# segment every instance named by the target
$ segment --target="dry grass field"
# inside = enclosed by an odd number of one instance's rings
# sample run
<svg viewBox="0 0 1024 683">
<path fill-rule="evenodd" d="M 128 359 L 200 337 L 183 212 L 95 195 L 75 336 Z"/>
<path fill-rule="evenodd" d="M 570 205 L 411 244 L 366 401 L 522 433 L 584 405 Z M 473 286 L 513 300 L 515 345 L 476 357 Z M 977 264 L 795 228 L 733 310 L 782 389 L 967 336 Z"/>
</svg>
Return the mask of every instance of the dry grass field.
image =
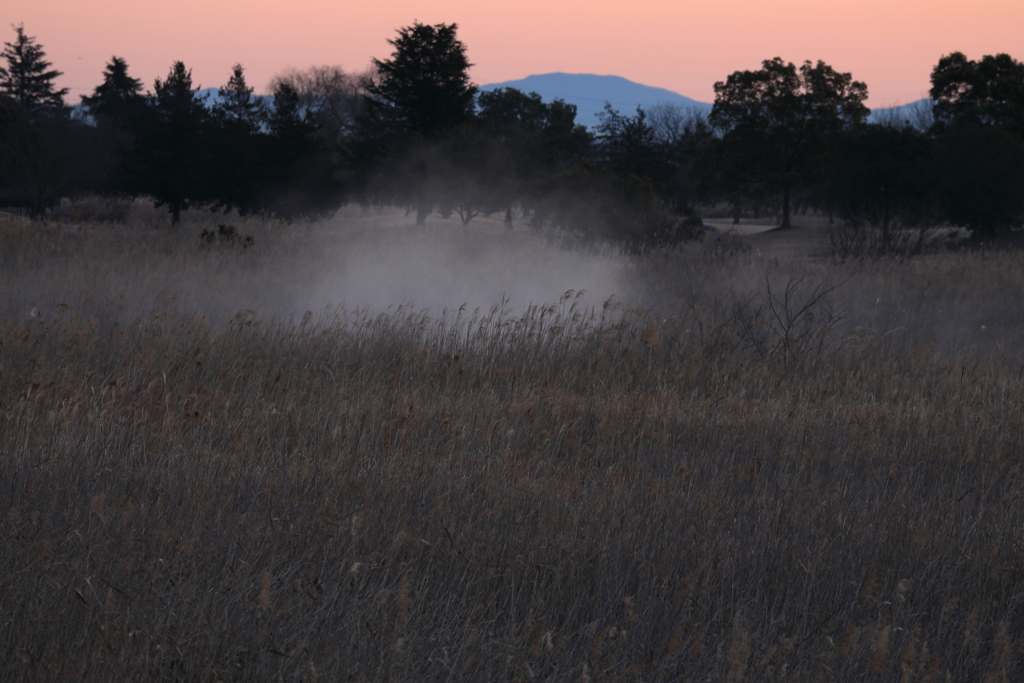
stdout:
<svg viewBox="0 0 1024 683">
<path fill-rule="evenodd" d="M 234 220 L 237 231 L 256 239 L 252 248 L 200 245 L 201 217 L 189 217 L 177 232 L 135 217 L 127 226 L 0 223 L 0 670 L 4 681 L 1020 681 L 1024 668 L 1024 259 L 1011 252 L 949 251 L 900 262 L 837 263 L 820 256 L 772 252 L 769 238 L 750 248 L 707 243 L 641 256 L 553 252 L 526 232 L 480 222 L 468 233 L 448 222 L 412 230 L 412 216 L 349 213 L 322 224 L 285 226 Z"/>
</svg>

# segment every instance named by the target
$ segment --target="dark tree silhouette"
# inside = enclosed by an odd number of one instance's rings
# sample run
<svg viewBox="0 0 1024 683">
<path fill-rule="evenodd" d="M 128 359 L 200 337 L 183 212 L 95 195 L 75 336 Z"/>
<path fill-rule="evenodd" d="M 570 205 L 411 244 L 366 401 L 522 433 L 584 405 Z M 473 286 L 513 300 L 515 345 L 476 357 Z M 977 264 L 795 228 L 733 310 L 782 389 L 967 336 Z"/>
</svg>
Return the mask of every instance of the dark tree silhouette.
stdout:
<svg viewBox="0 0 1024 683">
<path fill-rule="evenodd" d="M 581 163 L 589 152 L 592 138 L 586 127 L 576 123 L 576 107 L 559 100 L 545 104 L 537 93 L 526 94 L 511 87 L 478 93 L 478 126 L 490 142 L 484 148 L 500 156 L 500 169 L 493 171 L 492 176 L 500 185 L 496 193 L 502 196 L 507 226 L 512 227 L 513 204 L 528 202 L 530 193 L 534 185 Z"/>
<path fill-rule="evenodd" d="M 0 91 L 12 99 L 19 105 L 33 114 L 60 112 L 64 107 L 63 99 L 69 89 L 56 89 L 53 81 L 64 73 L 50 68 L 52 63 L 46 61 L 43 47 L 35 43 L 36 39 L 25 34 L 23 25 L 13 26 L 17 36 L 13 43 L 5 42 L 5 48 L 0 55 L 7 63 L 7 67 L 0 67 Z"/>
<path fill-rule="evenodd" d="M 305 70 L 289 70 L 275 77 L 271 85 L 271 91 L 276 91 L 279 85 L 287 85 L 297 93 L 303 111 L 316 126 L 317 134 L 333 145 L 342 144 L 352 136 L 359 116 L 363 111 L 366 89 L 371 81 L 370 74 L 351 74 L 344 71 L 340 66 L 313 66 Z"/>
<path fill-rule="evenodd" d="M 968 60 L 962 53 L 956 52 L 942 57 L 932 72 L 930 96 L 935 103 L 933 111 L 938 131 L 950 127 L 976 125 L 996 125 L 1024 139 L 1024 64 L 1005 54 L 984 57 L 979 61 Z"/>
<path fill-rule="evenodd" d="M 37 125 L 33 125 L 29 112 L 12 101 L 0 98 L 0 185 L 0 205 L 25 207 L 32 218 L 40 217 L 55 200 L 54 194 L 56 169 L 45 138 Z"/>
<path fill-rule="evenodd" d="M 472 120 L 476 87 L 469 81 L 466 46 L 456 38 L 457 24 L 415 25 L 398 30 L 398 37 L 388 42 L 395 48 L 390 60 L 374 60 L 377 75 L 367 88 L 366 113 L 360 117 L 358 139 L 351 147 L 353 164 L 366 193 L 386 196 L 416 208 L 418 224 L 422 224 L 439 199 L 431 194 L 431 164 L 420 148 L 438 143 L 446 135 Z M 402 159 L 411 154 L 419 159 L 406 165 Z"/>
<path fill-rule="evenodd" d="M 565 247 L 591 247 L 605 243 L 612 243 L 633 251 L 641 251 L 653 247 L 674 245 L 686 240 L 700 239 L 700 219 L 690 208 L 676 206 L 664 187 L 653 182 L 650 178 L 631 175 L 625 178 L 600 165 L 585 164 L 575 169 L 560 174 L 541 186 L 534 214 L 531 218 L 531 228 Z"/>
<path fill-rule="evenodd" d="M 122 58 L 113 56 L 103 72 L 103 82 L 95 88 L 92 95 L 81 97 L 83 105 L 87 107 L 89 112 L 101 126 L 109 122 L 121 129 L 127 127 L 133 119 L 137 118 L 145 104 L 141 81 L 129 75 L 127 62 Z"/>
<path fill-rule="evenodd" d="M 792 191 L 813 185 L 828 165 L 829 156 L 844 129 L 863 121 L 869 112 L 863 103 L 867 96 L 867 85 L 852 79 L 851 74 L 838 72 L 820 60 L 815 66 L 809 60 L 799 68 L 777 58 L 764 61 L 760 71 L 736 71 L 724 81 L 715 84 L 716 99 L 708 121 L 722 134 L 721 144 L 715 146 L 711 163 L 717 170 L 717 176 L 728 184 L 725 192 L 758 196 L 773 193 L 782 194 L 782 227 L 790 227 L 791 197 Z M 734 183 L 729 178 L 744 178 L 746 182 Z"/>
<path fill-rule="evenodd" d="M 399 29 L 399 37 L 388 42 L 396 49 L 389 60 L 373 60 L 378 76 L 367 88 L 371 98 L 368 107 L 392 125 L 414 136 L 433 141 L 472 118 L 476 88 L 469 80 L 468 71 L 471 66 L 466 56 L 466 46 L 456 38 L 457 24 L 431 26 L 416 23 L 412 26 Z"/>
<path fill-rule="evenodd" d="M 62 198 L 85 192 L 102 192 L 112 161 L 104 145 L 103 134 L 94 127 L 77 120 L 61 116 L 35 116 L 11 100 L 0 97 L 0 205 L 24 207 L 32 218 L 40 218 Z"/>
<path fill-rule="evenodd" d="M 1011 230 L 1024 224 L 1024 140 L 1004 128 L 984 125 L 962 125 L 946 131 L 936 138 L 930 179 L 943 201 L 946 217 L 951 223 L 972 229 L 976 241 L 1006 236 Z"/>
<path fill-rule="evenodd" d="M 932 180 L 944 200 L 948 221 L 971 228 L 976 240 L 997 237 L 1024 223 L 1024 64 L 1005 54 L 984 57 L 976 63 L 958 52 L 941 58 L 931 74 L 934 121 L 931 131 L 936 138 Z"/>
<path fill-rule="evenodd" d="M 507 208 L 513 191 L 512 167 L 508 149 L 498 137 L 487 134 L 477 122 L 465 124 L 447 134 L 441 142 L 419 148 L 420 152 L 429 158 L 422 160 L 431 167 L 428 191 L 436 200 L 441 215 L 445 217 L 453 213 L 458 215 L 464 227 L 477 215 L 488 215 Z"/>
<path fill-rule="evenodd" d="M 646 176 L 659 183 L 667 182 L 671 174 L 666 148 L 659 143 L 654 128 L 648 124 L 645 111 L 638 106 L 635 116 L 629 117 L 622 115 L 607 102 L 604 110 L 599 116 L 600 122 L 597 128 L 597 142 L 602 157 L 612 171 L 623 177 L 633 175 L 640 177 Z"/>
<path fill-rule="evenodd" d="M 232 68 L 232 74 L 227 84 L 218 89 L 218 100 L 212 110 L 225 121 L 249 133 L 255 133 L 259 131 L 266 116 L 266 112 L 261 100 L 253 95 L 254 89 L 247 84 L 244 73 L 244 68 L 239 64 L 235 64 Z"/>
<path fill-rule="evenodd" d="M 833 166 L 826 185 L 818 197 L 821 203 L 847 222 L 852 230 L 860 230 L 864 223 L 879 228 L 877 238 L 869 243 L 876 255 L 891 253 L 902 245 L 897 230 L 902 227 L 926 227 L 942 221 L 939 203 L 930 183 L 933 159 L 931 142 L 926 133 L 908 124 L 898 125 L 871 124 L 860 126 L 843 137 L 833 158 Z"/>
<path fill-rule="evenodd" d="M 105 159 L 95 129 L 68 118 L 63 99 L 68 89 L 56 89 L 54 81 L 62 72 L 51 69 L 42 47 L 19 26 L 15 26 L 16 37 L 0 54 L 7 66 L 0 68 L 0 203 L 26 208 L 32 218 L 40 217 L 63 197 L 84 191 L 102 189 L 96 179 L 106 175 Z"/>
<path fill-rule="evenodd" d="M 146 111 L 133 128 L 137 140 L 128 162 L 127 175 L 133 179 L 135 193 L 153 195 L 159 207 L 165 205 L 171 210 L 173 224 L 179 224 L 181 212 L 194 204 L 210 201 L 213 184 L 209 175 L 214 168 L 209 150 L 210 113 L 192 87 L 191 72 L 179 61 L 174 63 L 166 79 L 154 81 L 155 92 L 148 100 Z"/>
<path fill-rule="evenodd" d="M 322 215 L 335 210 L 343 203 L 344 197 L 341 184 L 337 177 L 338 170 L 331 144 L 320 131 L 312 113 L 303 105 L 302 96 L 289 81 L 279 80 L 274 83 L 273 104 L 267 118 L 268 137 L 261 153 L 261 167 L 265 171 L 261 188 L 261 205 L 263 210 L 282 218 L 290 220 L 302 216 Z"/>
<path fill-rule="evenodd" d="M 247 84 L 242 65 L 236 64 L 226 85 L 218 89 L 218 98 L 210 112 L 211 133 L 207 140 L 213 171 L 208 174 L 211 182 L 208 192 L 219 209 L 236 209 L 243 214 L 258 212 L 260 208 L 259 188 L 266 169 L 260 158 L 264 140 L 263 126 L 266 119 L 266 112 L 261 100 L 253 95 L 253 88 Z"/>
</svg>

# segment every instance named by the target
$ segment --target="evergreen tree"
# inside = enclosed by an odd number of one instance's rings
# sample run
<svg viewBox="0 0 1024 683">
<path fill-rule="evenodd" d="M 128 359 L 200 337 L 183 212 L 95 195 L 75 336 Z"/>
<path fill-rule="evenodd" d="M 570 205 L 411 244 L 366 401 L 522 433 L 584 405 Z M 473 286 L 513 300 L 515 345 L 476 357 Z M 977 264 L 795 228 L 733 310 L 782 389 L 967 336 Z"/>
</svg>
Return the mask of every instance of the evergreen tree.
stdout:
<svg viewBox="0 0 1024 683">
<path fill-rule="evenodd" d="M 145 114 L 133 128 L 137 140 L 129 160 L 127 174 L 135 180 L 133 191 L 154 196 L 158 206 L 167 205 L 171 212 L 174 225 L 180 221 L 181 212 L 194 204 L 213 200 L 211 175 L 214 171 L 209 150 L 210 114 L 193 89 L 191 73 L 181 61 L 174 63 L 166 79 L 155 81 L 155 94 L 149 98 Z"/>
<path fill-rule="evenodd" d="M 266 116 L 266 112 L 261 100 L 253 95 L 254 89 L 248 85 L 245 79 L 243 66 L 236 64 L 232 68 L 232 74 L 227 84 L 218 89 L 219 99 L 213 110 L 225 120 L 253 134 L 259 130 Z"/>
<path fill-rule="evenodd" d="M 624 177 L 631 175 L 639 177 L 646 176 L 659 183 L 667 183 L 670 172 L 666 151 L 658 142 L 654 129 L 647 123 L 646 114 L 642 108 L 638 106 L 636 115 L 632 117 L 623 116 L 607 102 L 604 111 L 599 115 L 600 123 L 597 128 L 597 137 L 601 153 L 610 169 L 617 174 Z"/>
<path fill-rule="evenodd" d="M 100 126 L 109 121 L 121 129 L 128 126 L 133 118 L 137 118 L 146 101 L 142 93 L 142 81 L 129 76 L 127 62 L 122 58 L 113 56 L 103 72 L 103 82 L 95 88 L 92 95 L 81 97 L 83 103 Z"/>
<path fill-rule="evenodd" d="M 212 184 L 208 191 L 220 208 L 235 208 L 244 214 L 259 210 L 259 187 L 262 177 L 266 172 L 261 163 L 260 156 L 264 134 L 263 129 L 266 114 L 262 101 L 253 95 L 253 88 L 246 83 L 243 66 L 235 64 L 227 84 L 218 90 L 219 97 L 211 112 L 213 134 L 209 136 L 209 149 L 211 153 L 214 171 L 210 175 Z"/>
<path fill-rule="evenodd" d="M 35 38 L 25 34 L 23 25 L 13 26 L 16 32 L 15 43 L 5 42 L 5 48 L 0 55 L 7 63 L 6 68 L 0 66 L 0 90 L 28 111 L 35 113 L 52 113 L 61 111 L 64 106 L 63 98 L 68 92 L 67 88 L 55 89 L 54 80 L 64 73 L 50 68 L 52 63 L 46 61 L 43 47 L 35 43 Z"/>
<path fill-rule="evenodd" d="M 388 42 L 396 49 L 389 60 L 373 60 L 378 76 L 367 88 L 366 112 L 359 118 L 357 138 L 350 147 L 351 161 L 365 194 L 416 207 L 418 224 L 422 225 L 439 200 L 431 191 L 431 158 L 424 148 L 440 143 L 444 137 L 473 119 L 475 88 L 469 79 L 465 45 L 456 38 L 457 24 L 432 26 L 416 23 L 410 27 L 399 29 L 397 38 Z M 406 157 L 416 157 L 407 164 Z"/>
<path fill-rule="evenodd" d="M 367 88 L 372 98 L 368 105 L 371 111 L 387 119 L 390 124 L 412 136 L 428 140 L 435 140 L 472 118 L 476 88 L 469 80 L 468 71 L 471 66 L 466 56 L 466 46 L 456 38 L 457 24 L 432 26 L 415 23 L 412 27 L 400 28 L 398 38 L 388 41 L 395 49 L 390 60 L 372 60 L 378 72 L 377 79 Z"/>
<path fill-rule="evenodd" d="M 314 132 L 315 128 L 308 118 L 302 116 L 302 103 L 298 91 L 289 83 L 281 81 L 275 84 L 273 95 L 273 106 L 268 116 L 268 127 L 271 133 L 275 138 L 288 142 L 301 140 Z"/>
<path fill-rule="evenodd" d="M 273 105 L 267 117 L 268 135 L 262 148 L 260 166 L 265 172 L 262 178 L 260 203 L 262 210 L 289 220 L 303 216 L 324 215 L 336 210 L 343 201 L 342 187 L 336 176 L 337 166 L 328 140 L 319 130 L 308 110 L 304 108 L 301 94 L 292 84 L 284 80 L 279 80 L 274 84 Z"/>
</svg>

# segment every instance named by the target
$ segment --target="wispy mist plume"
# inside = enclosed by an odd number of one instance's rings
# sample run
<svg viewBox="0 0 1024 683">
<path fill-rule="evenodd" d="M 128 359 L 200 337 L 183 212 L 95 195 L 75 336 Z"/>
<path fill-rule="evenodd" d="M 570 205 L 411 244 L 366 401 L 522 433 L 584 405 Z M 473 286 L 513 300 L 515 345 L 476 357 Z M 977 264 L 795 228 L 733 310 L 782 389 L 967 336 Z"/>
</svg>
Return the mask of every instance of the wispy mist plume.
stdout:
<svg viewBox="0 0 1024 683">
<path fill-rule="evenodd" d="M 312 224 L 278 224 L 257 220 L 230 220 L 240 237 L 253 237 L 253 246 L 205 244 L 198 237 L 203 230 L 214 230 L 226 218 L 188 212 L 175 232 L 149 221 L 131 221 L 127 227 L 7 226 L 8 258 L 16 257 L 21 267 L 8 268 L 0 309 L 9 315 L 45 314 L 56 309 L 105 319 L 170 314 L 204 318 L 217 328 L 226 324 L 239 312 L 265 320 L 296 321 L 308 311 L 318 314 L 341 309 L 385 313 L 400 305 L 433 316 L 462 308 L 486 312 L 497 305 L 510 315 L 518 315 L 530 307 L 557 304 L 570 289 L 577 304 L 600 308 L 611 297 L 623 303 L 629 259 L 615 254 L 583 254 L 557 249 L 522 227 L 508 232 L 499 220 L 477 220 L 465 231 L 456 219 L 446 221 L 434 216 L 425 228 L 414 226 L 415 217 L 396 210 L 363 212 L 350 207 L 332 219 Z"/>
<path fill-rule="evenodd" d="M 336 242 L 335 267 L 316 272 L 307 298 L 309 308 L 342 303 L 348 308 L 365 307 L 381 311 L 400 304 L 440 311 L 459 308 L 487 310 L 494 306 L 504 306 L 515 314 L 531 306 L 557 303 L 567 291 L 584 292 L 583 301 L 599 308 L 607 299 L 623 297 L 626 260 L 616 255 L 583 254 L 556 249 L 528 232 L 505 233 L 503 229 L 482 221 L 469 232 L 445 223 L 424 229 L 406 228 L 356 233 Z"/>
</svg>

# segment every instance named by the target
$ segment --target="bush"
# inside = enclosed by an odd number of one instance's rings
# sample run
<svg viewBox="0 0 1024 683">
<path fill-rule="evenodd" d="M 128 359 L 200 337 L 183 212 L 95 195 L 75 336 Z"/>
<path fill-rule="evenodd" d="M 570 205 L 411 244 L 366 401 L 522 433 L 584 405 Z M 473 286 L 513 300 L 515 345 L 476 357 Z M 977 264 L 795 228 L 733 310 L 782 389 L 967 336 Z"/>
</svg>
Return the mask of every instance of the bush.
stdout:
<svg viewBox="0 0 1024 683">
<path fill-rule="evenodd" d="M 254 238 L 251 236 L 244 236 L 238 233 L 234 226 L 220 224 L 216 232 L 208 229 L 203 229 L 200 238 L 204 246 L 212 246 L 216 245 L 225 246 L 240 246 L 244 249 L 254 245 Z"/>
<path fill-rule="evenodd" d="M 684 241 L 702 239 L 701 220 L 690 207 L 674 205 L 664 188 L 645 177 L 630 176 L 623 178 L 600 166 L 589 164 L 557 176 L 537 189 L 538 200 L 530 225 L 536 231 L 546 235 L 549 239 L 570 247 L 590 247 L 607 243 L 622 246 L 631 251 L 641 251 L 654 247 L 675 245 Z"/>
</svg>

